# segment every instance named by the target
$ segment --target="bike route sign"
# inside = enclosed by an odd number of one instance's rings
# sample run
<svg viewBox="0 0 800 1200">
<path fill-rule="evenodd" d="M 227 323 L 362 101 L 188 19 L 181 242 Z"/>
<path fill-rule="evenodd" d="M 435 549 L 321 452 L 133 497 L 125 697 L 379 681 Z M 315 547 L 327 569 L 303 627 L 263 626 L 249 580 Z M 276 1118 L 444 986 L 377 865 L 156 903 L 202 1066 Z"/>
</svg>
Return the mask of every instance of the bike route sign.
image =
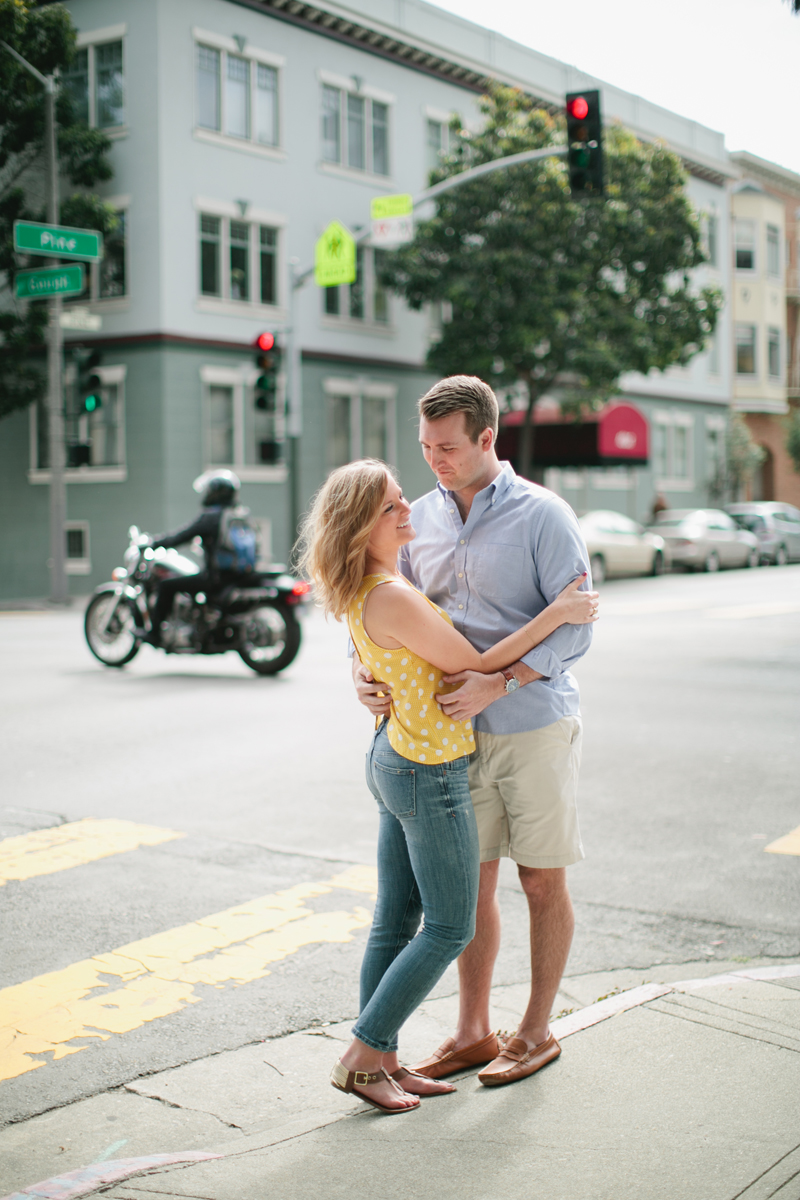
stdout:
<svg viewBox="0 0 800 1200">
<path fill-rule="evenodd" d="M 356 278 L 356 244 L 350 232 L 339 221 L 331 221 L 317 242 L 315 249 L 315 281 L 321 288 L 353 283 Z"/>
<path fill-rule="evenodd" d="M 84 289 L 84 269 L 81 263 L 57 268 L 18 272 L 15 277 L 16 298 L 43 298 L 57 295 L 66 296 L 80 294 Z"/>
<path fill-rule="evenodd" d="M 101 233 L 97 231 L 19 221 L 14 222 L 14 249 L 20 252 L 58 258 L 70 258 L 93 262 L 101 261 L 103 253 L 103 238 Z"/>
</svg>

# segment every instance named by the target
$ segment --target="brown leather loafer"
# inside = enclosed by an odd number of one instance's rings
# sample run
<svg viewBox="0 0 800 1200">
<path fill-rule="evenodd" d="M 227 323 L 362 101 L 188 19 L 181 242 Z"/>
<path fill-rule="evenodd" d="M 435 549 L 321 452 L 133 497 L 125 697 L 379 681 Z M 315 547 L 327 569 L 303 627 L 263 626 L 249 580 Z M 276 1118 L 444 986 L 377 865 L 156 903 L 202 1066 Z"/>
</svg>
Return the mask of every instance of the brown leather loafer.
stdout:
<svg viewBox="0 0 800 1200">
<path fill-rule="evenodd" d="M 489 1064 L 490 1068 L 505 1068 L 500 1070 L 489 1069 L 478 1074 L 479 1081 L 486 1086 L 495 1086 L 507 1084 L 529 1076 L 559 1056 L 562 1049 L 552 1033 L 546 1040 L 529 1050 L 525 1041 L 516 1037 L 509 1041 L 495 1060 Z"/>
<path fill-rule="evenodd" d="M 497 1036 L 493 1031 L 482 1040 L 457 1050 L 454 1039 L 450 1038 L 430 1057 L 413 1067 L 413 1071 L 432 1079 L 438 1079 L 465 1069 L 489 1063 L 498 1055 L 499 1047 Z"/>
</svg>

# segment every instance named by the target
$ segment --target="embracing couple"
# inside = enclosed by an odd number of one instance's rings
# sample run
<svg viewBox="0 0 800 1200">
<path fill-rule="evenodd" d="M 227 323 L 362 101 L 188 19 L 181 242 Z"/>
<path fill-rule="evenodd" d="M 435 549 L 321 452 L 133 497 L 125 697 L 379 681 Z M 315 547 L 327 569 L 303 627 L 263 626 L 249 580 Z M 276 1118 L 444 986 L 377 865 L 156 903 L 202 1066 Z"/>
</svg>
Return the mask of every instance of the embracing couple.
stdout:
<svg viewBox="0 0 800 1200">
<path fill-rule="evenodd" d="M 378 899 L 361 972 L 360 1010 L 352 1042 L 332 1072 L 331 1083 L 391 1115 L 411 1111 L 422 1098 L 455 1090 L 442 1077 L 479 1065 L 482 1085 L 504 1085 L 530 1075 L 561 1053 L 547 1022 L 568 957 L 574 922 L 565 868 L 583 858 L 575 803 L 581 739 L 578 688 L 568 669 L 588 648 L 599 601 L 589 585 L 586 547 L 572 510 L 554 494 L 521 478 L 495 454 L 499 407 L 491 387 L 475 377 L 457 376 L 440 381 L 419 402 L 421 448 L 438 481 L 436 489 L 409 505 L 391 470 L 376 460 L 355 461 L 333 472 L 314 500 L 304 530 L 303 566 L 314 578 L 324 611 L 347 620 L 354 649 L 353 674 L 360 701 L 378 718 L 367 760 L 367 782 L 379 806 Z M 500 915 L 496 894 L 499 858 L 514 860 L 530 911 L 531 998 L 514 1037 L 500 1043 L 489 1022 L 490 988 L 500 940 Z M 397 1060 L 398 1031 L 457 956 L 460 985 L 459 1021 L 455 1033 L 429 1058 L 409 1070 Z"/>
</svg>

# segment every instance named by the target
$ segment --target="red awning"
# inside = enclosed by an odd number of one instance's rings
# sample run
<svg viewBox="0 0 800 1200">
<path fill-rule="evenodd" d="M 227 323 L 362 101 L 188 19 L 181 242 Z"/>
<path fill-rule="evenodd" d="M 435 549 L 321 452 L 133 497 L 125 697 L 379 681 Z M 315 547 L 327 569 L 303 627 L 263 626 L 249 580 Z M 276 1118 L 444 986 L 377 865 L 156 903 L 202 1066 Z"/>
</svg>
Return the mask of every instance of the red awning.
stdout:
<svg viewBox="0 0 800 1200">
<path fill-rule="evenodd" d="M 647 464 L 649 457 L 649 425 L 646 417 L 638 408 L 628 402 L 612 402 L 598 412 L 589 414 L 579 421 L 563 416 L 555 407 L 535 410 L 534 415 L 533 461 L 536 466 L 562 466 L 566 467 Z M 498 453 L 501 458 L 516 459 L 518 451 L 519 429 L 526 417 L 525 411 L 516 410 L 501 416 L 498 440 Z"/>
</svg>

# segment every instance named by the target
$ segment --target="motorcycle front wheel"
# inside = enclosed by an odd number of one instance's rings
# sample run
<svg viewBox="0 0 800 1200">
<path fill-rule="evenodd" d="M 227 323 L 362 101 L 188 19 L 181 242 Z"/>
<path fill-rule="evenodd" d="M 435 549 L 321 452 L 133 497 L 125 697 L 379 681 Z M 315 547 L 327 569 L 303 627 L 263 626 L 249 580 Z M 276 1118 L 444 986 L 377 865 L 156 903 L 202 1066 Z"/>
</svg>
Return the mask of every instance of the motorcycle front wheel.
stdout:
<svg viewBox="0 0 800 1200">
<path fill-rule="evenodd" d="M 94 596 L 90 601 L 85 614 L 84 631 L 89 649 L 98 660 L 109 667 L 121 667 L 132 660 L 139 651 L 140 642 L 135 633 L 134 607 L 128 599 L 119 597 L 115 592 L 104 592 Z"/>
<path fill-rule="evenodd" d="M 295 615 L 291 610 L 265 605 L 250 614 L 243 630 L 243 643 L 238 652 L 246 665 L 261 675 L 273 675 L 286 668 L 295 658 L 299 650 L 301 641 L 301 628 Z"/>
</svg>

